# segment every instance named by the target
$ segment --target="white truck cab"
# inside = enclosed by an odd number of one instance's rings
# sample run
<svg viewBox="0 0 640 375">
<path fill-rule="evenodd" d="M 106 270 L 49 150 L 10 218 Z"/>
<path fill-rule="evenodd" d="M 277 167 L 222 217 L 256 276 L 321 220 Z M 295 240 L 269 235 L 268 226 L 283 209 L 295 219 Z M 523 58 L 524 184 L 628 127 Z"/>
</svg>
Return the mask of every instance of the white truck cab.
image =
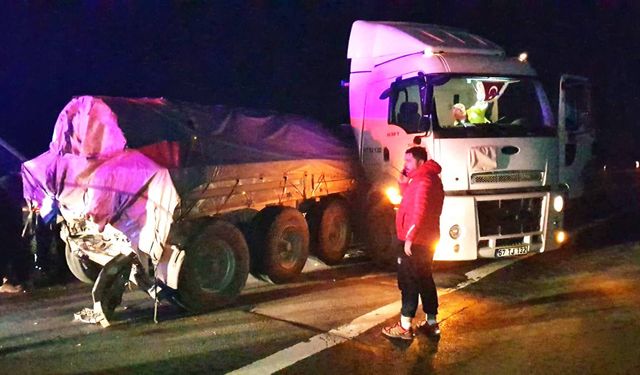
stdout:
<svg viewBox="0 0 640 375">
<path fill-rule="evenodd" d="M 563 104 L 568 96 L 572 98 L 571 110 L 561 104 L 559 129 L 542 86 L 524 55 L 514 58 L 505 56 L 504 50 L 492 42 L 468 32 L 441 26 L 408 23 L 356 21 L 353 25 L 349 42 L 348 57 L 352 60 L 349 84 L 350 120 L 358 145 L 362 164 L 375 192 L 385 192 L 394 205 L 402 198 L 395 189 L 406 149 L 417 144 L 426 148 L 430 157 L 442 166 L 441 177 L 446 194 L 441 220 L 441 237 L 435 256 L 436 260 L 468 260 L 516 255 L 557 249 L 567 239 L 563 227 L 563 205 L 567 195 L 581 193 L 579 173 L 590 157 L 592 130 L 586 126 L 588 113 L 588 82 L 580 77 L 563 77 L 560 97 Z M 571 88 L 571 95 L 562 93 Z"/>
</svg>

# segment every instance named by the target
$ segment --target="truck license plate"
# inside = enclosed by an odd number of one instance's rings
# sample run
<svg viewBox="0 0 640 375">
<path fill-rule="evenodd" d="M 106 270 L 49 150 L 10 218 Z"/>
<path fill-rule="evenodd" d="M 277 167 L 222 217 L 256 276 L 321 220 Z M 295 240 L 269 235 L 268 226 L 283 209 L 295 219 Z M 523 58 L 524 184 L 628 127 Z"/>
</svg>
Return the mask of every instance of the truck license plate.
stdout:
<svg viewBox="0 0 640 375">
<path fill-rule="evenodd" d="M 528 245 L 517 245 L 519 246 L 514 246 L 496 249 L 495 254 L 495 258 L 501 257 L 505 257 L 519 255 L 523 255 L 527 254 L 529 249 Z"/>
</svg>

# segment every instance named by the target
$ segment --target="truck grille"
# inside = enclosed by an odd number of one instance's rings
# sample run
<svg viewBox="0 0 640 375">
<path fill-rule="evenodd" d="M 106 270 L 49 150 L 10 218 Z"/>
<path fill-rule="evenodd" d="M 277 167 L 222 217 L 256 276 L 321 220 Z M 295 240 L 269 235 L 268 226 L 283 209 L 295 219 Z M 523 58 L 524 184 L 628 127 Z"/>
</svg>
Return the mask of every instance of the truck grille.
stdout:
<svg viewBox="0 0 640 375">
<path fill-rule="evenodd" d="M 512 199 L 485 201 L 477 201 L 476 205 L 477 207 L 480 235 L 481 237 L 495 235 L 507 235 L 541 231 L 542 197 L 535 198 Z"/>
<path fill-rule="evenodd" d="M 535 170 L 518 170 L 516 171 L 508 171 L 494 172 L 476 173 L 471 176 L 471 183 L 498 183 L 521 182 L 542 182 L 544 172 Z"/>
</svg>

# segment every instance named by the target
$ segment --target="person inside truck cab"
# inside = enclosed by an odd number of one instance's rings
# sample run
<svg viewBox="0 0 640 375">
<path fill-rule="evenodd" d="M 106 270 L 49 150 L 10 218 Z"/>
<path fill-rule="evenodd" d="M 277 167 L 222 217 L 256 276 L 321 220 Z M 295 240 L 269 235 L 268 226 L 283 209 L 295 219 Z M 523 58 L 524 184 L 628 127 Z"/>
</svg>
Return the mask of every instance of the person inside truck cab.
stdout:
<svg viewBox="0 0 640 375">
<path fill-rule="evenodd" d="M 489 104 L 485 96 L 485 90 L 482 82 L 478 81 L 475 85 L 476 98 L 477 100 L 467 111 L 468 118 L 471 123 L 475 124 L 479 124 L 488 123 L 489 121 L 486 117 L 486 112 Z"/>
<path fill-rule="evenodd" d="M 474 86 L 477 101 L 471 107 L 467 109 L 467 116 L 470 123 L 475 124 L 484 124 L 492 122 L 487 117 L 491 111 L 489 108 L 490 104 L 493 105 L 504 92 L 508 84 L 508 83 L 497 81 L 477 81 Z"/>
<path fill-rule="evenodd" d="M 452 106 L 453 127 L 463 127 L 472 126 L 474 125 L 467 120 L 466 109 L 463 103 L 457 103 Z"/>
</svg>

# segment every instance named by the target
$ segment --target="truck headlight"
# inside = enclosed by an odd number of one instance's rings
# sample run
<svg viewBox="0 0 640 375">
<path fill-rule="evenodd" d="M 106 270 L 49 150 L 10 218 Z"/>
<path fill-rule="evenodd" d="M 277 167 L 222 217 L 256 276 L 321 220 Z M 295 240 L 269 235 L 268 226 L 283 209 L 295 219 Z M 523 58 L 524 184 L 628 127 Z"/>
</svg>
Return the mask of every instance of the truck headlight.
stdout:
<svg viewBox="0 0 640 375">
<path fill-rule="evenodd" d="M 451 238 L 455 240 L 456 239 L 459 237 L 460 233 L 460 229 L 459 225 L 456 224 L 452 226 L 451 227 L 449 230 L 449 234 Z"/>
<path fill-rule="evenodd" d="M 564 207 L 564 199 L 561 195 L 554 197 L 553 202 L 553 208 L 556 212 L 561 213 Z"/>
<path fill-rule="evenodd" d="M 402 200 L 402 196 L 400 193 L 399 189 L 395 187 L 390 187 L 385 190 L 385 194 L 389 200 L 391 204 L 395 205 L 399 205 L 400 204 Z"/>
</svg>

